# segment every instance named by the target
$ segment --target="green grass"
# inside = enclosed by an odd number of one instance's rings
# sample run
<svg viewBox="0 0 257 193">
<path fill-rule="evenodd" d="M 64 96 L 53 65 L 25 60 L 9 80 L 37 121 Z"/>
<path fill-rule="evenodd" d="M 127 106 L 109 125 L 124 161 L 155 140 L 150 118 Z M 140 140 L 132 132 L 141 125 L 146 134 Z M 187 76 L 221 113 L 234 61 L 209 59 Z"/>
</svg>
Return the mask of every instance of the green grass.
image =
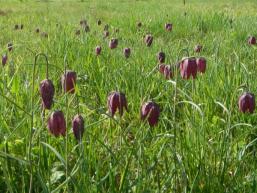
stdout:
<svg viewBox="0 0 257 193">
<path fill-rule="evenodd" d="M 116 1 L 95 0 L 82 2 L 47 1 L 35 2 L 0 1 L 0 54 L 8 53 L 6 44 L 11 41 L 14 45 L 13 51 L 8 54 L 8 64 L 0 69 L 0 192 L 47 192 L 135 192 L 139 193 L 162 192 L 237 192 L 241 193 L 257 192 L 257 114 L 241 114 L 238 109 L 238 97 L 246 90 L 257 93 L 256 47 L 247 45 L 247 36 L 252 35 L 257 36 L 257 5 L 255 0 L 242 1 L 238 0 L 220 1 L 195 0 L 187 1 L 185 7 L 182 0 Z M 167 81 L 155 68 L 157 64 L 156 55 L 159 50 L 166 52 L 166 63 L 176 64 L 186 53 L 180 51 L 187 48 L 191 56 L 196 55 L 192 49 L 200 42 L 204 48 L 200 55 L 207 59 L 207 72 L 202 75 L 198 74 L 197 79 L 183 80 L 177 71 L 171 81 Z M 72 118 L 76 115 L 78 108 L 75 95 L 65 95 L 61 90 L 60 79 L 66 63 L 67 68 L 77 72 L 78 77 L 76 93 L 79 99 L 79 110 L 85 121 L 85 133 L 81 143 L 77 143 L 70 128 Z M 42 112 L 38 86 L 45 77 L 45 61 L 41 57 L 36 68 L 34 93 L 32 93 L 32 78 L 34 58 L 37 53 L 45 53 L 49 60 L 49 78 L 54 82 L 55 88 L 54 106 L 42 116 Z M 117 115 L 112 120 L 107 114 L 107 95 L 114 90 L 125 92 L 129 109 L 122 118 Z M 47 128 L 47 119 L 51 112 L 58 109 L 62 110 L 66 117 L 68 136 L 56 138 L 50 134 Z M 140 105 L 149 100 L 153 100 L 161 106 L 160 123 L 155 127 L 151 128 L 140 120 Z M 76 36 L 75 31 L 80 28 L 79 21 L 84 18 L 88 20 L 90 32 Z M 154 37 L 153 45 L 146 48 L 142 37 L 147 33 L 151 33 Z M 108 49 L 108 43 L 111 36 L 119 39 L 118 49 L 113 50 Z M 103 27 L 107 22 L 110 26 L 110 37 L 104 40 L 103 36 Z M 131 47 L 132 53 L 130 59 L 125 59 L 122 52 L 124 47 Z M 34 32 L 37 27 L 49 34 L 49 38 L 43 38 Z M 173 22 L 173 31 L 169 33 L 163 29 L 166 22 Z M 97 44 L 103 47 L 101 56 L 96 57 L 94 51 Z M 14 30 L 14 24 L 24 24 L 24 30 Z M 34 111 L 33 133 L 31 138 L 31 115 Z M 144 25 L 139 31 L 136 26 L 136 21 L 141 21 Z M 96 20 L 101 19 L 103 24 L 97 27 Z M 129 139 L 129 134 L 135 137 L 133 143 Z M 31 175 L 33 179 L 32 189 L 29 184 Z M 32 111 L 31 96 L 34 100 L 34 108 Z M 28 146 L 32 143 L 31 154 Z M 114 32 L 118 27 L 119 33 Z"/>
</svg>

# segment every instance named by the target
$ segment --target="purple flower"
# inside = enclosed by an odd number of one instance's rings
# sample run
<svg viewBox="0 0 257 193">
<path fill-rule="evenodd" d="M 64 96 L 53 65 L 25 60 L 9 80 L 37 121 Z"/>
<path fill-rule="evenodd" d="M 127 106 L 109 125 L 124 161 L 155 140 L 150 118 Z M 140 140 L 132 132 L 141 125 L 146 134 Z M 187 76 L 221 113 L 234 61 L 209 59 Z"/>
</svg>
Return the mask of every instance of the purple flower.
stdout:
<svg viewBox="0 0 257 193">
<path fill-rule="evenodd" d="M 102 23 L 100 19 L 98 20 L 97 21 L 97 25 L 101 25 L 101 23 Z"/>
<path fill-rule="evenodd" d="M 256 43 L 256 38 L 254 36 L 250 36 L 248 40 L 248 44 L 251 45 L 255 45 Z"/>
<path fill-rule="evenodd" d="M 109 48 L 111 49 L 115 49 L 118 45 L 118 39 L 114 38 L 112 38 L 109 43 Z"/>
<path fill-rule="evenodd" d="M 102 49 L 101 46 L 97 46 L 95 49 L 95 52 L 97 56 L 100 55 Z"/>
<path fill-rule="evenodd" d="M 191 57 L 187 58 L 183 58 L 180 64 L 180 73 L 182 78 L 185 79 L 189 79 L 191 75 L 192 76 L 194 80 L 195 79 L 197 74 L 197 66 L 196 59 L 194 57 Z"/>
<path fill-rule="evenodd" d="M 142 23 L 141 22 L 137 22 L 137 27 L 141 28 L 142 27 Z"/>
<path fill-rule="evenodd" d="M 46 109 L 50 109 L 52 105 L 53 101 L 53 99 L 55 91 L 54 86 L 51 80 L 47 79 L 46 79 L 42 81 L 41 80 L 40 87 L 40 93 L 42 101 L 43 108 Z"/>
<path fill-rule="evenodd" d="M 249 113 L 253 113 L 255 109 L 255 98 L 254 94 L 246 92 L 244 93 L 242 94 L 244 95 L 241 95 L 238 102 L 239 108 L 240 111 L 244 113 L 249 112 Z"/>
<path fill-rule="evenodd" d="M 56 137 L 60 136 L 60 135 L 64 136 L 66 131 L 66 123 L 63 112 L 61 111 L 53 111 L 51 115 L 48 120 L 48 128 L 50 132 L 51 133 Z"/>
<path fill-rule="evenodd" d="M 2 65 L 5 66 L 7 62 L 8 59 L 7 54 L 3 54 L 5 55 L 2 55 Z"/>
<path fill-rule="evenodd" d="M 71 94 L 75 93 L 76 77 L 77 79 L 76 74 L 76 72 L 69 70 L 67 70 L 65 74 L 63 74 L 61 79 L 62 85 L 64 92 L 73 93 Z"/>
<path fill-rule="evenodd" d="M 197 64 L 197 68 L 198 72 L 205 73 L 206 69 L 206 59 L 203 57 L 199 57 L 201 58 L 197 58 L 196 62 Z"/>
<path fill-rule="evenodd" d="M 118 108 L 119 110 L 120 116 L 124 115 L 123 114 L 123 109 L 125 108 L 128 112 L 127 101 L 124 93 L 114 91 L 112 92 L 108 95 L 107 107 L 108 105 L 109 111 L 110 112 L 112 117 L 113 117 L 117 110 Z"/>
<path fill-rule="evenodd" d="M 141 108 L 141 119 L 143 120 L 147 119 L 148 122 L 151 127 L 157 125 L 159 118 L 160 113 L 160 109 L 158 105 L 154 102 L 151 101 L 144 103 Z"/>
<path fill-rule="evenodd" d="M 172 31 L 172 24 L 170 23 L 166 23 L 165 26 L 166 31 Z"/>
<path fill-rule="evenodd" d="M 129 58 L 131 53 L 131 49 L 129 48 L 124 48 L 123 52 L 125 57 L 128 58 Z"/>
<path fill-rule="evenodd" d="M 82 139 L 84 131 L 84 120 L 82 116 L 78 114 L 73 118 L 72 123 L 72 127 L 75 138 L 79 141 Z"/>
<path fill-rule="evenodd" d="M 144 39 L 145 43 L 148 47 L 150 47 L 153 41 L 153 36 L 149 34 L 147 34 Z"/>
<path fill-rule="evenodd" d="M 164 63 L 165 61 L 165 53 L 161 51 L 161 53 L 160 51 L 157 55 L 157 58 L 160 63 Z"/>
<path fill-rule="evenodd" d="M 194 49 L 194 51 L 198 53 L 201 52 L 202 48 L 202 45 L 196 45 Z"/>
</svg>

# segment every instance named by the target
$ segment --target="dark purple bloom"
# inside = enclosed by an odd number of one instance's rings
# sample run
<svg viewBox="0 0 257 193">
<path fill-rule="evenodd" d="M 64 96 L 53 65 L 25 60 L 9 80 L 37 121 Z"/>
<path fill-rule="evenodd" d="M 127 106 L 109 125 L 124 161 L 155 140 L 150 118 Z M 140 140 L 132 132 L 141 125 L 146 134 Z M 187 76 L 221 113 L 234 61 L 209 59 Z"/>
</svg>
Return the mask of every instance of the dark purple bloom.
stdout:
<svg viewBox="0 0 257 193">
<path fill-rule="evenodd" d="M 149 34 L 147 34 L 144 39 L 145 43 L 148 47 L 150 47 L 153 41 L 153 36 Z"/>
<path fill-rule="evenodd" d="M 123 108 L 125 108 L 128 112 L 127 101 L 124 93 L 114 91 L 112 92 L 108 95 L 107 107 L 108 105 L 109 111 L 110 112 L 112 117 L 113 117 L 117 110 L 118 108 L 119 110 L 120 116 L 124 115 L 123 114 Z"/>
<path fill-rule="evenodd" d="M 165 61 L 165 53 L 164 52 L 160 52 L 157 54 L 157 58 L 160 63 L 164 63 Z"/>
<path fill-rule="evenodd" d="M 250 36 L 248 40 L 248 44 L 251 45 L 255 45 L 256 43 L 256 38 L 254 36 Z"/>
<path fill-rule="evenodd" d="M 249 112 L 249 113 L 253 113 L 255 109 L 255 98 L 254 94 L 246 92 L 244 94 L 240 96 L 238 103 L 239 107 L 239 110 L 244 113 Z"/>
<path fill-rule="evenodd" d="M 166 31 L 172 31 L 172 24 L 170 23 L 166 23 L 165 26 Z"/>
<path fill-rule="evenodd" d="M 194 49 L 194 51 L 198 53 L 201 52 L 202 48 L 202 45 L 196 45 Z"/>
<path fill-rule="evenodd" d="M 10 43 L 8 43 L 7 47 L 10 53 L 11 50 L 12 52 L 13 46 L 13 45 L 10 41 Z"/>
<path fill-rule="evenodd" d="M 17 30 L 19 29 L 19 25 L 17 24 L 16 23 L 14 29 Z"/>
<path fill-rule="evenodd" d="M 43 108 L 46 109 L 50 109 L 52 105 L 53 101 L 53 99 L 55 91 L 54 86 L 51 80 L 47 79 L 46 79 L 42 81 L 41 80 L 40 87 L 40 93 L 42 101 Z"/>
<path fill-rule="evenodd" d="M 20 26 L 21 31 L 23 29 L 24 25 L 22 23 Z"/>
<path fill-rule="evenodd" d="M 48 120 L 48 128 L 50 132 L 51 133 L 56 137 L 61 136 L 59 135 L 65 136 L 66 128 L 66 123 L 63 112 L 61 111 L 53 111 L 51 115 Z"/>
<path fill-rule="evenodd" d="M 181 63 L 180 64 L 180 73 L 182 78 L 185 79 L 189 79 L 191 75 L 194 78 L 192 79 L 196 78 L 197 72 L 197 66 L 196 59 L 193 57 L 189 57 L 191 58 L 186 58 L 182 59 Z"/>
<path fill-rule="evenodd" d="M 115 49 L 118 45 L 118 39 L 114 38 L 112 38 L 109 43 L 109 48 L 111 49 Z"/>
<path fill-rule="evenodd" d="M 38 28 L 36 28 L 35 32 L 38 33 L 40 32 L 40 29 Z"/>
<path fill-rule="evenodd" d="M 73 118 L 72 123 L 72 127 L 75 138 L 79 141 L 82 139 L 84 131 L 84 120 L 82 116 L 78 114 Z"/>
<path fill-rule="evenodd" d="M 160 63 L 159 68 L 160 73 L 164 74 L 164 70 L 166 65 L 165 64 L 161 64 Z"/>
<path fill-rule="evenodd" d="M 128 58 L 129 58 L 131 53 L 131 49 L 129 48 L 124 48 L 123 52 L 125 57 Z"/>
<path fill-rule="evenodd" d="M 95 49 L 95 52 L 97 56 L 100 55 L 102 49 L 101 46 L 97 46 Z"/>
<path fill-rule="evenodd" d="M 143 120 L 147 119 L 149 124 L 151 127 L 156 125 L 158 122 L 160 113 L 160 109 L 158 105 L 154 102 L 151 101 L 144 103 L 141 108 L 141 119 Z"/>
<path fill-rule="evenodd" d="M 198 72 L 205 73 L 206 69 L 206 59 L 203 57 L 199 57 L 201 58 L 197 58 L 196 62 L 197 64 L 197 68 Z"/>
<path fill-rule="evenodd" d="M 76 77 L 77 79 L 76 74 L 76 72 L 69 70 L 67 70 L 65 74 L 63 74 L 61 79 L 62 85 L 64 92 L 73 93 L 71 94 L 75 93 Z"/>
<path fill-rule="evenodd" d="M 5 55 L 2 55 L 2 65 L 5 66 L 7 62 L 8 58 L 7 54 L 3 54 Z"/>
<path fill-rule="evenodd" d="M 171 79 L 173 75 L 172 72 L 171 66 L 169 65 L 165 65 L 163 75 L 164 73 L 165 78 L 167 79 Z"/>
</svg>

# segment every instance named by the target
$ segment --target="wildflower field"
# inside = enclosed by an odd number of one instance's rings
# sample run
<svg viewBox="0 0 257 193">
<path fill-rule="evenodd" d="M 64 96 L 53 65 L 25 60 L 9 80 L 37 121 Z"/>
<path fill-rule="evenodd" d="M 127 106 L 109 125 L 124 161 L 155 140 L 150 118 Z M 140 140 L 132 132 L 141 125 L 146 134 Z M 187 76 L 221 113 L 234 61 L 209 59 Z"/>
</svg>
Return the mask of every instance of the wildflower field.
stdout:
<svg viewBox="0 0 257 193">
<path fill-rule="evenodd" d="M 257 92 L 257 0 L 132 0 L 128 1 L 108 0 L 63 1 L 59 0 L 31 1 L 0 0 L 0 169 L 0 192 L 21 193 L 113 193 L 117 192 L 154 193 L 174 192 L 179 193 L 257 193 L 257 116 L 255 108 L 255 96 Z"/>
</svg>

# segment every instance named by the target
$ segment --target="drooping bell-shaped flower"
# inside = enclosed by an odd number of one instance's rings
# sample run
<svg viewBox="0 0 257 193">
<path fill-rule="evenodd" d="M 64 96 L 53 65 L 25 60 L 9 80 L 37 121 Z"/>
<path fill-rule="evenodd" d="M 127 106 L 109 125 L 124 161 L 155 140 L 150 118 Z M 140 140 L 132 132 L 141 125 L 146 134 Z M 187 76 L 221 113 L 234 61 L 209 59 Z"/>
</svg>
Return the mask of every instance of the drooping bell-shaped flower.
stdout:
<svg viewBox="0 0 257 193">
<path fill-rule="evenodd" d="M 147 119 L 148 122 L 151 127 L 157 125 L 159 118 L 160 114 L 160 110 L 159 106 L 154 102 L 151 101 L 144 103 L 141 108 L 141 119 L 143 120 Z"/>
<path fill-rule="evenodd" d="M 56 137 L 60 136 L 60 135 L 64 136 L 66 131 L 66 123 L 63 112 L 61 111 L 53 111 L 48 120 L 48 128 L 50 132 L 51 133 Z"/>
<path fill-rule="evenodd" d="M 73 93 L 71 94 L 75 93 L 76 78 L 77 78 L 76 72 L 69 70 L 67 70 L 65 74 L 63 74 L 61 79 L 62 85 L 64 92 Z"/>
<path fill-rule="evenodd" d="M 161 64 L 160 63 L 159 68 L 160 73 L 164 74 L 164 70 L 166 66 L 165 64 Z"/>
<path fill-rule="evenodd" d="M 109 48 L 111 49 L 115 49 L 118 45 L 118 39 L 114 38 L 112 38 L 109 43 Z"/>
<path fill-rule="evenodd" d="M 188 58 L 183 58 L 180 64 L 180 73 L 182 78 L 184 79 L 188 79 L 192 76 L 194 80 L 196 78 L 197 72 L 197 65 L 195 57 L 190 57 Z"/>
<path fill-rule="evenodd" d="M 82 19 L 81 21 L 80 19 L 80 24 L 81 26 L 86 25 L 87 25 L 87 20 L 86 19 Z"/>
<path fill-rule="evenodd" d="M 165 53 L 161 51 L 159 53 L 158 51 L 157 58 L 159 62 L 160 63 L 164 63 L 165 61 Z"/>
<path fill-rule="evenodd" d="M 131 49 L 129 48 L 124 48 L 123 53 L 126 58 L 129 58 L 131 53 Z"/>
<path fill-rule="evenodd" d="M 5 55 L 2 55 L 2 65 L 5 66 L 7 62 L 8 58 L 7 54 L 3 54 Z"/>
<path fill-rule="evenodd" d="M 256 45 L 256 38 L 254 36 L 250 36 L 248 39 L 248 44 L 251 45 Z"/>
<path fill-rule="evenodd" d="M 202 48 L 202 45 L 196 45 L 194 49 L 195 52 L 197 53 L 201 52 Z"/>
<path fill-rule="evenodd" d="M 96 46 L 95 51 L 95 52 L 97 56 L 100 55 L 102 49 L 101 46 Z"/>
<path fill-rule="evenodd" d="M 196 62 L 197 64 L 197 68 L 198 72 L 205 73 L 206 69 L 206 59 L 203 57 L 199 57 L 201 58 L 197 58 Z"/>
<path fill-rule="evenodd" d="M 35 32 L 38 33 L 40 32 L 40 29 L 38 28 L 36 28 Z"/>
<path fill-rule="evenodd" d="M 120 92 L 112 91 L 114 92 L 112 92 L 108 95 L 108 99 L 107 104 L 109 111 L 110 112 L 112 117 L 113 117 L 117 110 L 118 109 L 121 117 L 123 115 L 123 111 L 124 107 L 128 112 L 127 101 L 125 94 Z"/>
<path fill-rule="evenodd" d="M 146 45 L 149 47 L 152 45 L 153 40 L 153 36 L 151 34 L 147 34 L 144 39 Z"/>
<path fill-rule="evenodd" d="M 17 24 L 15 24 L 14 29 L 17 30 L 19 29 L 19 25 Z"/>
<path fill-rule="evenodd" d="M 163 74 L 164 75 L 166 79 L 171 79 L 173 75 L 172 72 L 171 66 L 169 65 L 165 65 L 164 69 Z"/>
<path fill-rule="evenodd" d="M 255 109 L 255 98 L 254 94 L 248 92 L 244 92 L 246 93 L 243 93 L 243 95 L 241 95 L 238 102 L 239 108 L 240 111 L 244 113 L 249 112 L 249 113 L 253 113 Z"/>
<path fill-rule="evenodd" d="M 53 103 L 53 99 L 55 91 L 54 86 L 51 80 L 47 79 L 46 79 L 40 82 L 40 93 L 42 101 L 42 105 L 44 109 L 51 109 L 51 107 Z"/>
<path fill-rule="evenodd" d="M 75 116 L 74 117 L 72 121 L 72 125 L 73 133 L 76 139 L 79 141 L 82 139 L 84 131 L 84 120 L 82 116 L 78 114 Z"/>
<path fill-rule="evenodd" d="M 172 31 L 172 24 L 170 23 L 166 23 L 165 26 L 166 31 Z"/>
</svg>

